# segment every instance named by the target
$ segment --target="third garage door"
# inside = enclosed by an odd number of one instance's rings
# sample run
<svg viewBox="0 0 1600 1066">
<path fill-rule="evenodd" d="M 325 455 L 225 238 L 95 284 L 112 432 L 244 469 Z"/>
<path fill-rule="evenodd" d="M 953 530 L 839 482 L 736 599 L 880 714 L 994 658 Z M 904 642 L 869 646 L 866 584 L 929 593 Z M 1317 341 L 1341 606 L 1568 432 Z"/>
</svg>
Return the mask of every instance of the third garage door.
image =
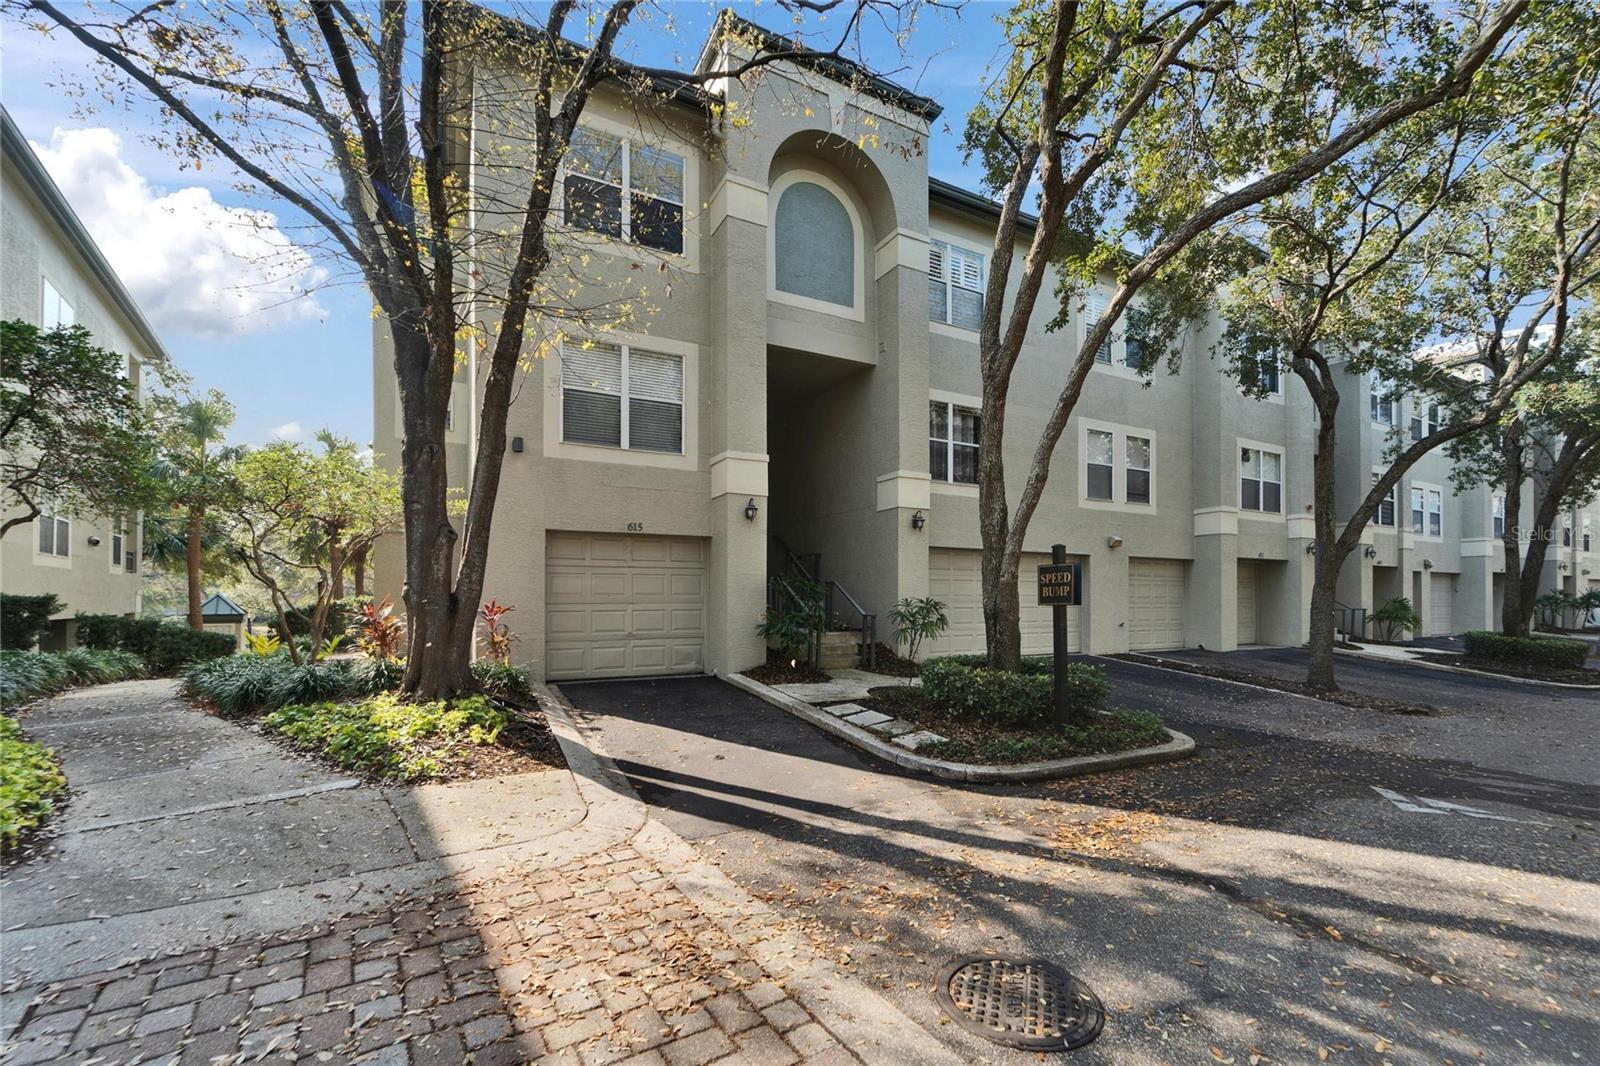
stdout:
<svg viewBox="0 0 1600 1066">
<path fill-rule="evenodd" d="M 1237 642 L 1242 645 L 1256 643 L 1258 630 L 1258 571 L 1256 563 L 1242 560 L 1237 563 Z"/>
<path fill-rule="evenodd" d="M 1185 565 L 1181 560 L 1131 559 L 1129 565 L 1129 612 L 1130 646 L 1131 650 L 1156 650 L 1176 648 L 1183 646 L 1183 618 L 1185 575 Z"/>
<path fill-rule="evenodd" d="M 704 672 L 706 542 L 701 539 L 583 533 L 550 532 L 547 541 L 546 675 L 553 680 L 598 677 L 640 676 Z"/>
<path fill-rule="evenodd" d="M 929 557 L 929 595 L 945 604 L 949 625 L 943 635 L 924 644 L 921 653 L 923 658 L 954 654 L 975 654 L 984 652 L 985 646 L 981 591 L 981 554 L 978 550 L 933 548 Z M 1023 553 L 1018 579 L 1021 616 L 1022 650 L 1024 654 L 1049 654 L 1052 650 L 1051 609 L 1037 607 L 1037 567 L 1050 561 L 1045 553 Z M 1080 651 L 1079 608 L 1068 608 L 1069 651 Z"/>
<path fill-rule="evenodd" d="M 1455 575 L 1435 573 L 1428 576 L 1431 582 L 1425 635 L 1447 635 L 1453 632 L 1453 607 L 1455 583 Z"/>
</svg>

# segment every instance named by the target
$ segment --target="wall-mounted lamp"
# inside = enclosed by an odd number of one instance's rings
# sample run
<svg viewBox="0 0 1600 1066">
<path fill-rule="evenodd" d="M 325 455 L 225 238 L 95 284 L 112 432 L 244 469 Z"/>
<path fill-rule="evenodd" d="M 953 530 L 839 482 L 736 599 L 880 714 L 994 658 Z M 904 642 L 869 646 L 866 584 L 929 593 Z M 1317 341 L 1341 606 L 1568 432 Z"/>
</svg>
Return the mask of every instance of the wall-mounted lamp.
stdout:
<svg viewBox="0 0 1600 1066">
<path fill-rule="evenodd" d="M 1107 548 L 1114 550 L 1123 546 L 1123 538 L 1114 534 L 1108 536 L 1106 540 Z"/>
<path fill-rule="evenodd" d="M 748 501 L 744 509 L 744 514 L 747 520 L 753 522 L 755 521 L 759 512 L 759 508 L 752 496 Z"/>
<path fill-rule="evenodd" d="M 1431 560 L 1424 560 L 1421 567 L 1425 570 L 1429 570 L 1433 569 L 1434 565 Z"/>
<path fill-rule="evenodd" d="M 1317 554 L 1317 545 L 1314 541 L 1306 545 L 1305 552 L 1308 555 L 1313 555 Z"/>
<path fill-rule="evenodd" d="M 1369 545 L 1365 546 L 1363 554 L 1368 559 L 1376 559 L 1378 554 L 1375 546 Z"/>
<path fill-rule="evenodd" d="M 910 521 L 913 529 L 920 531 L 925 527 L 927 520 L 925 513 L 920 510 L 916 510 L 911 517 Z"/>
<path fill-rule="evenodd" d="M 87 539 L 87 543 L 92 547 L 98 547 L 102 542 L 98 536 L 91 535 Z"/>
<path fill-rule="evenodd" d="M 521 436 L 514 436 L 511 443 L 512 451 L 519 454 L 524 451 L 524 438 Z"/>
<path fill-rule="evenodd" d="M 1569 568 L 1569 564 L 1564 561 L 1559 563 L 1558 568 L 1560 572 L 1566 572 Z"/>
</svg>

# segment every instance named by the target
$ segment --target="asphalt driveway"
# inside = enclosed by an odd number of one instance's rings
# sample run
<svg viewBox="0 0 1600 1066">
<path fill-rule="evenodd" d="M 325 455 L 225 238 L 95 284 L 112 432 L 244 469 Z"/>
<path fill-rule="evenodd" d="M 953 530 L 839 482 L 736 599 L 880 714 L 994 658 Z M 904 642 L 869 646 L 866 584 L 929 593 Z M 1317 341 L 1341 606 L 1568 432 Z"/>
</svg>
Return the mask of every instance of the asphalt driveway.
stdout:
<svg viewBox="0 0 1600 1066">
<path fill-rule="evenodd" d="M 1111 1010 L 1106 1034 L 1077 1060 L 1120 1063 L 1200 1062 L 1262 1054 L 1278 1062 L 1331 1061 L 1578 1061 L 1600 1042 L 1600 898 L 1596 827 L 1600 803 L 1587 759 L 1518 739 L 1531 714 L 1551 717 L 1571 748 L 1584 705 L 1525 703 L 1521 712 L 1462 709 L 1442 718 L 1399 718 L 1110 661 L 1119 704 L 1156 709 L 1203 746 L 1185 763 L 1030 787 L 962 787 L 904 776 L 715 679 L 566 685 L 565 693 L 656 814 L 752 892 L 779 905 L 805 933 L 971 1061 L 1029 1062 L 943 1024 L 929 985 L 940 964 L 959 952 L 987 950 L 1052 956 L 1086 979 Z"/>
</svg>

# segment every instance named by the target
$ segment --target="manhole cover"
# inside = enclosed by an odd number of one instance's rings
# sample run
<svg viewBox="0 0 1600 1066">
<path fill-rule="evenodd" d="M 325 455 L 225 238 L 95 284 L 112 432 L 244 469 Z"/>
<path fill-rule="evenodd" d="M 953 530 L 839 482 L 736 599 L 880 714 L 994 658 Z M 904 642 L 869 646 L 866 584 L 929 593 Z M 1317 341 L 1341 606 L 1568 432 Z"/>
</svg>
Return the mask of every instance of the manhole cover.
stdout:
<svg viewBox="0 0 1600 1066">
<path fill-rule="evenodd" d="M 981 955 L 960 958 L 944 966 L 935 988 L 940 1005 L 961 1027 L 1001 1045 L 1030 1050 L 1072 1050 L 1092 1042 L 1101 1032 L 1105 1018 L 1100 1001 L 1081 980 L 1048 962 L 1036 959 L 1010 959 Z"/>
</svg>

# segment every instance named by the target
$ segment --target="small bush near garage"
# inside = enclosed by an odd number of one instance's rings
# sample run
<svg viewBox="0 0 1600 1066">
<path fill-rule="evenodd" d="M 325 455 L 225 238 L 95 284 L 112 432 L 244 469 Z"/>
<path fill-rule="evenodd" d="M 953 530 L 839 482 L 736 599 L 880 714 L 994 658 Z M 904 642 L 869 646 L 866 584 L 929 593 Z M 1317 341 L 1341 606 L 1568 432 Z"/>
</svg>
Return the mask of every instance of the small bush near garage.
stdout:
<svg viewBox="0 0 1600 1066">
<path fill-rule="evenodd" d="M 1582 670 L 1590 650 L 1588 643 L 1582 640 L 1544 636 L 1517 637 L 1490 631 L 1472 631 L 1464 634 L 1466 652 L 1468 657 L 1561 670 Z"/>
<path fill-rule="evenodd" d="M 138 656 L 153 676 L 172 676 L 193 663 L 231 656 L 236 652 L 236 639 L 230 634 L 195 630 L 184 624 L 104 614 L 80 614 L 76 616 L 78 640 L 81 646 L 93 649 L 126 651 Z"/>
<path fill-rule="evenodd" d="M 8 852 L 15 848 L 23 834 L 38 827 L 54 806 L 54 797 L 66 787 L 66 780 L 50 750 L 26 739 L 17 721 L 7 715 L 0 715 L 0 851 Z"/>
<path fill-rule="evenodd" d="M 49 625 L 51 617 L 62 610 L 63 605 L 54 594 L 30 596 L 0 593 L 0 649 L 28 650 L 37 645 Z"/>
<path fill-rule="evenodd" d="M 77 649 L 63 653 L 0 651 L 0 707 L 12 707 L 32 699 L 50 695 L 74 686 L 107 683 L 144 676 L 146 668 L 139 658 L 129 653 Z"/>
<path fill-rule="evenodd" d="M 922 669 L 922 691 L 929 703 L 949 716 L 1011 728 L 1043 726 L 1053 722 L 1053 676 L 1049 668 L 1039 669 L 1040 656 L 1026 662 L 1022 673 L 994 669 L 971 657 L 931 659 Z M 1067 666 L 1066 682 L 1070 706 L 1086 717 L 1103 710 L 1110 695 L 1110 685 L 1100 667 L 1076 662 Z"/>
</svg>

